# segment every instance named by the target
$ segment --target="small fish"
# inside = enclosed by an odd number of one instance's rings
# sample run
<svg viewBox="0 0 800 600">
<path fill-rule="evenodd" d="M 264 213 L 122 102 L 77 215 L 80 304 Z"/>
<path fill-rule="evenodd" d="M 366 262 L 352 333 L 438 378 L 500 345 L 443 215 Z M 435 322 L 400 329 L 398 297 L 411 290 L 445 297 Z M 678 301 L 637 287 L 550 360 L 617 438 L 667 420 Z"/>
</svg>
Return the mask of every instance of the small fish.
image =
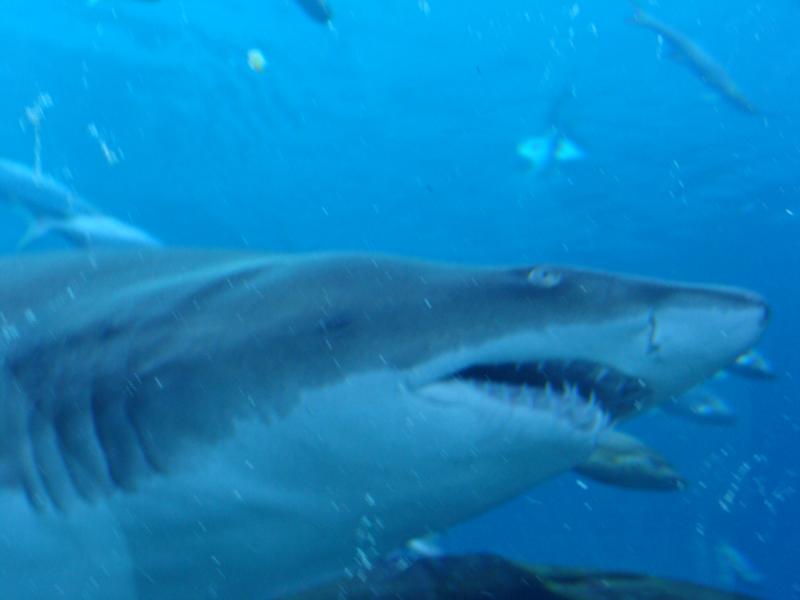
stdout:
<svg viewBox="0 0 800 600">
<path fill-rule="evenodd" d="M 699 423 L 707 425 L 732 425 L 738 420 L 738 415 L 728 402 L 718 395 L 707 390 L 700 389 L 689 392 L 679 397 L 667 401 L 658 406 L 666 413 Z"/>
<path fill-rule="evenodd" d="M 252 48 L 247 53 L 247 61 L 249 68 L 255 72 L 260 73 L 264 71 L 268 65 L 268 62 L 262 51 L 256 48 Z"/>
<path fill-rule="evenodd" d="M 760 113 L 753 104 L 744 94 L 723 67 L 697 44 L 687 36 L 667 25 L 646 12 L 635 1 L 631 0 L 634 10 L 633 23 L 654 32 L 669 44 L 671 51 L 671 58 L 690 69 L 701 81 L 736 108 L 745 113 L 755 115 Z"/>
<path fill-rule="evenodd" d="M 547 128 L 545 134 L 528 138 L 519 143 L 517 147 L 517 154 L 529 162 L 536 173 L 543 173 L 549 171 L 556 163 L 576 161 L 585 159 L 585 153 L 581 147 L 571 139 L 567 132 L 568 128 L 564 122 L 562 115 L 565 106 L 575 95 L 574 89 L 571 83 L 563 86 L 551 102 L 547 112 Z"/>
<path fill-rule="evenodd" d="M 328 4 L 327 0 L 295 0 L 298 6 L 302 8 L 307 15 L 313 20 L 324 25 L 329 25 L 332 20 L 332 12 Z"/>
<path fill-rule="evenodd" d="M 528 161 L 536 172 L 545 172 L 559 162 L 568 162 L 581 160 L 586 156 L 582 149 L 559 130 L 553 128 L 546 135 L 530 137 L 522 142 L 517 146 L 517 151 L 520 156 Z"/>
<path fill-rule="evenodd" d="M 777 378 L 777 374 L 768 359 L 754 349 L 738 357 L 736 361 L 727 367 L 726 371 L 748 379 L 767 380 L 772 380 Z"/>
<path fill-rule="evenodd" d="M 62 219 L 41 219 L 34 222 L 20 241 L 17 249 L 24 249 L 40 239 L 50 234 L 55 234 L 59 235 L 75 246 L 84 247 L 104 246 L 102 247 L 129 246 L 156 247 L 161 246 L 161 242 L 146 232 L 136 227 L 109 216 L 101 214 L 78 215 Z"/>
<path fill-rule="evenodd" d="M 573 470 L 588 478 L 610 485 L 631 489 L 659 491 L 681 490 L 687 486 L 686 481 L 665 458 L 636 438 L 620 431 L 608 430 L 599 436 L 596 448 L 587 461 Z"/>
</svg>

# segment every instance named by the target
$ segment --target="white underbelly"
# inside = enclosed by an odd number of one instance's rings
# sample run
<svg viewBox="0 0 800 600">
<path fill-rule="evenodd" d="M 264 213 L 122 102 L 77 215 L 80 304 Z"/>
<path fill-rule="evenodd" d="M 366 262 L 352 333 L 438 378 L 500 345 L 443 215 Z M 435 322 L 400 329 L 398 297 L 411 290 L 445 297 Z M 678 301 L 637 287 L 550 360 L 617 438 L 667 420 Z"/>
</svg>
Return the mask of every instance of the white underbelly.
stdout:
<svg viewBox="0 0 800 600">
<path fill-rule="evenodd" d="M 579 463 L 589 452 L 592 440 L 569 429 L 559 418 L 543 415 L 538 420 L 521 423 L 504 413 L 493 422 L 483 414 L 456 406 L 413 399 L 390 377 L 376 374 L 303 398 L 287 416 L 273 419 L 270 424 L 254 419 L 238 423 L 235 434 L 213 445 L 197 445 L 168 473 L 143 481 L 135 493 L 121 494 L 94 506 L 73 506 L 68 515 L 35 515 L 20 496 L 7 499 L 20 519 L 18 531 L 5 510 L 0 525 L 13 531 L 11 538 L 0 538 L 0 589 L 10 589 L 4 584 L 65 590 L 65 597 L 175 599 L 271 597 L 334 577 L 368 568 L 369 562 L 412 537 L 449 526 L 510 498 L 534 483 Z M 19 542 L 27 551 L 22 554 L 12 551 Z"/>
</svg>

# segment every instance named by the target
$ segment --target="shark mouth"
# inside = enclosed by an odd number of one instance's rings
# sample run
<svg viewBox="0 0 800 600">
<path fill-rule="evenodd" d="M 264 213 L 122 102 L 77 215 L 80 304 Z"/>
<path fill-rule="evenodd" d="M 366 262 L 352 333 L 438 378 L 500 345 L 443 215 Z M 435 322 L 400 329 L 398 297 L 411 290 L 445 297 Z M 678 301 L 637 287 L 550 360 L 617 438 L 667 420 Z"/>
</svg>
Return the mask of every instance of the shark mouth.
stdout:
<svg viewBox="0 0 800 600">
<path fill-rule="evenodd" d="M 613 368 L 600 364 L 582 360 L 545 360 L 534 362 L 483 364 L 473 365 L 449 375 L 446 380 L 472 384 L 483 394 L 493 399 L 523 405 L 535 409 L 547 410 L 566 417 L 581 429 L 596 429 L 611 421 L 640 409 L 651 391 L 643 380 L 628 376 Z"/>
</svg>

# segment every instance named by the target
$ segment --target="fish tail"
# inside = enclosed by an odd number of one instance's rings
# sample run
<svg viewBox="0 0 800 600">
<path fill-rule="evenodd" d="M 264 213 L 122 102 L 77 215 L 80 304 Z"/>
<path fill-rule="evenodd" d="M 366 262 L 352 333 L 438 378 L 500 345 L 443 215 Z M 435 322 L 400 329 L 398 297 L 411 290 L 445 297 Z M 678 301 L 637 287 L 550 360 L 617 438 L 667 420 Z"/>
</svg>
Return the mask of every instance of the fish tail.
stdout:
<svg viewBox="0 0 800 600">
<path fill-rule="evenodd" d="M 53 229 L 54 225 L 51 220 L 44 218 L 40 218 L 32 222 L 24 234 L 18 242 L 16 248 L 17 251 L 23 251 L 38 240 L 44 237 Z"/>
<path fill-rule="evenodd" d="M 645 23 L 647 19 L 648 15 L 642 7 L 638 0 L 629 0 L 629 4 L 632 6 L 633 13 L 629 19 L 632 23 L 641 25 Z"/>
</svg>

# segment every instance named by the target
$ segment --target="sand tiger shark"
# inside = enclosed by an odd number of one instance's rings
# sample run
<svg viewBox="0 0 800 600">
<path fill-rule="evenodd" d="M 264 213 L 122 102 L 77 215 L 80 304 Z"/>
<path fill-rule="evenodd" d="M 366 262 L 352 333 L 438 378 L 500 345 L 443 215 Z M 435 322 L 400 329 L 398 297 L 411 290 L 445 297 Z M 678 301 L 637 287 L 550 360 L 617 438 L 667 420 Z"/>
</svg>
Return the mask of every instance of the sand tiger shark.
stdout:
<svg viewBox="0 0 800 600">
<path fill-rule="evenodd" d="M 727 365 L 756 343 L 768 322 L 768 307 L 757 295 L 733 289 L 677 284 L 558 266 L 496 268 L 448 265 L 374 255 L 264 256 L 228 251 L 148 249 L 56 253 L 0 258 L 0 586 L 6 598 L 271 598 L 356 572 L 409 539 L 446 528 L 508 500 L 540 482 L 584 462 L 608 424 L 675 395 Z"/>
</svg>

